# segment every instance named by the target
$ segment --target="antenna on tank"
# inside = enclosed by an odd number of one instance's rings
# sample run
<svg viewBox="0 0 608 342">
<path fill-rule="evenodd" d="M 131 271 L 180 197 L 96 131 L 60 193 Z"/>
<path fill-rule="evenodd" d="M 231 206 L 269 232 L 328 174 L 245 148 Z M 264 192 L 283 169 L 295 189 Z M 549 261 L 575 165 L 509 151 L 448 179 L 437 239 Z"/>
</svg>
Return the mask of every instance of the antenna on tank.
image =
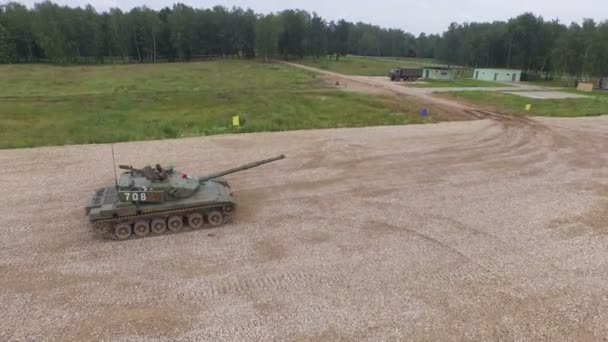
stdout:
<svg viewBox="0 0 608 342">
<path fill-rule="evenodd" d="M 115 182 L 115 186 L 118 190 L 117 174 L 116 173 L 116 166 L 114 154 L 113 144 L 111 144 L 111 148 L 113 164 L 114 178 Z"/>
</svg>

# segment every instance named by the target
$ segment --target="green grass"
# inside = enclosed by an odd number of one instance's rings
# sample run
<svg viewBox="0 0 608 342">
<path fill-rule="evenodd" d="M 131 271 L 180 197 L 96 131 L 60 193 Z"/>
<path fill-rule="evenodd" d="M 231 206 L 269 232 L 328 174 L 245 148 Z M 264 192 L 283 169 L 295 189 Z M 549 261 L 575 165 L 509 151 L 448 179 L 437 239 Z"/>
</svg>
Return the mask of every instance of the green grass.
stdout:
<svg viewBox="0 0 608 342">
<path fill-rule="evenodd" d="M 426 82 L 426 84 L 418 83 L 420 84 L 411 84 L 411 86 L 429 88 L 457 87 L 510 87 L 511 85 L 503 83 L 478 80 L 467 78 L 460 78 L 453 80 L 421 80 L 422 82 Z"/>
<path fill-rule="evenodd" d="M 294 61 L 294 62 L 321 69 L 340 73 L 348 75 L 369 76 L 387 76 L 390 69 L 401 67 L 421 67 L 422 65 L 435 64 L 437 61 L 430 59 L 391 59 L 384 59 L 376 57 L 345 56 L 340 58 L 338 62 L 324 57 L 317 60 L 311 57 L 307 57 L 301 60 Z"/>
<path fill-rule="evenodd" d="M 521 97 L 516 95 L 485 91 L 470 91 L 454 92 L 442 94 L 444 96 L 453 98 L 480 105 L 495 111 L 508 114 L 562 117 L 590 116 L 608 114 L 608 93 L 600 93 L 596 92 L 592 93 L 578 92 L 573 90 L 572 92 L 584 95 L 590 96 L 590 98 L 552 100 L 540 100 Z M 525 111 L 526 104 L 531 104 L 533 108 L 529 111 Z"/>
<path fill-rule="evenodd" d="M 560 87 L 575 88 L 575 79 L 561 80 L 563 79 L 553 79 L 551 80 L 538 80 L 526 82 L 524 83 L 541 86 L 548 87 Z"/>
<path fill-rule="evenodd" d="M 237 132 L 231 125 L 231 116 L 240 115 L 242 125 L 238 132 L 272 131 L 297 129 L 421 123 L 418 104 L 339 91 L 323 84 L 313 73 L 279 64 L 266 64 L 254 61 L 215 61 L 197 63 L 142 65 L 93 66 L 12 65 L 0 67 L 0 148 L 31 147 L 36 146 L 126 141 L 171 138 Z"/>
</svg>

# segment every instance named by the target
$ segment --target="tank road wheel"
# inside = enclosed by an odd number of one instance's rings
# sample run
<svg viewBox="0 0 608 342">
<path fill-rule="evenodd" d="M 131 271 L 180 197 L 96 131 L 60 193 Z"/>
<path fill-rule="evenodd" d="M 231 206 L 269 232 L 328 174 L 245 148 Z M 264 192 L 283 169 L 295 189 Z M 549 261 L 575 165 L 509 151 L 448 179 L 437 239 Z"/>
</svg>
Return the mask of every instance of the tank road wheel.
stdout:
<svg viewBox="0 0 608 342">
<path fill-rule="evenodd" d="M 135 222 L 133 229 L 134 234 L 139 237 L 144 237 L 149 234 L 150 230 L 150 222 L 147 220 L 139 220 Z"/>
<path fill-rule="evenodd" d="M 192 213 L 187 216 L 188 225 L 193 229 L 197 229 L 202 227 L 204 222 L 202 213 Z"/>
<path fill-rule="evenodd" d="M 117 239 L 122 240 L 126 239 L 130 237 L 132 233 L 131 230 L 131 225 L 128 223 L 123 222 L 118 224 L 114 226 L 114 235 Z"/>
<path fill-rule="evenodd" d="M 182 230 L 183 226 L 183 218 L 180 216 L 172 216 L 168 218 L 167 223 L 168 229 L 173 232 L 178 232 Z"/>
<path fill-rule="evenodd" d="M 228 215 L 233 213 L 235 208 L 234 205 L 230 204 L 228 204 L 223 206 L 223 212 Z"/>
<path fill-rule="evenodd" d="M 221 212 L 214 210 L 207 213 L 207 220 L 210 226 L 216 227 L 222 225 L 224 220 Z"/>
<path fill-rule="evenodd" d="M 164 233 L 167 229 L 167 224 L 164 218 L 156 218 L 152 220 L 151 227 L 151 232 L 154 234 L 159 235 Z"/>
<path fill-rule="evenodd" d="M 111 225 L 107 223 L 99 223 L 94 225 L 94 229 L 97 234 L 102 235 L 106 234 L 107 232 L 111 231 Z"/>
</svg>

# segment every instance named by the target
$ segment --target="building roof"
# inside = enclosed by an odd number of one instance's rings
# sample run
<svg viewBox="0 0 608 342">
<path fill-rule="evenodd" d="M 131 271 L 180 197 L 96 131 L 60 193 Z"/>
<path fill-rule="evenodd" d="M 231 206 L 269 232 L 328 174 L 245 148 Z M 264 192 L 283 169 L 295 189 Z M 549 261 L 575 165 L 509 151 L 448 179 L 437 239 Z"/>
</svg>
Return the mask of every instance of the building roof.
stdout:
<svg viewBox="0 0 608 342">
<path fill-rule="evenodd" d="M 522 72 L 522 70 L 520 69 L 514 69 L 496 68 L 476 68 L 473 70 L 496 70 L 501 71 L 518 72 Z"/>
</svg>

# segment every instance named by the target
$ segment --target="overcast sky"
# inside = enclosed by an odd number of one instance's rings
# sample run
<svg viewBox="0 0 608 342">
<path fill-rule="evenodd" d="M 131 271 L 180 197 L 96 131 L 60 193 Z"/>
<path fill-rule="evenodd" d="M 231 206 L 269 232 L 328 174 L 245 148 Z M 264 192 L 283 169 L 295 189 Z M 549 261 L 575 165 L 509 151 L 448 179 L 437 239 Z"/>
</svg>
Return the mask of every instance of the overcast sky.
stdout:
<svg viewBox="0 0 608 342">
<path fill-rule="evenodd" d="M 559 19 L 561 23 L 580 22 L 584 18 L 592 18 L 598 21 L 608 19 L 608 0 L 429 0 L 366 0 L 362 1 L 346 0 L 201 0 L 197 1 L 181 0 L 180 2 L 196 7 L 212 7 L 216 5 L 235 6 L 250 8 L 259 13 L 265 13 L 290 9 L 303 9 L 310 12 L 314 11 L 327 20 L 346 19 L 350 21 L 361 21 L 391 28 L 399 28 L 415 34 L 422 32 L 439 33 L 445 30 L 451 22 L 461 22 L 504 20 L 525 12 L 530 11 L 547 19 Z M 144 4 L 156 10 L 179 1 L 163 0 L 54 0 L 54 2 L 74 6 L 83 6 L 89 3 L 99 10 L 106 10 L 111 7 L 119 7 L 126 10 Z M 27 0 L 21 2 L 29 6 L 41 1 Z M 0 4 L 7 1 L 0 0 Z"/>
</svg>

